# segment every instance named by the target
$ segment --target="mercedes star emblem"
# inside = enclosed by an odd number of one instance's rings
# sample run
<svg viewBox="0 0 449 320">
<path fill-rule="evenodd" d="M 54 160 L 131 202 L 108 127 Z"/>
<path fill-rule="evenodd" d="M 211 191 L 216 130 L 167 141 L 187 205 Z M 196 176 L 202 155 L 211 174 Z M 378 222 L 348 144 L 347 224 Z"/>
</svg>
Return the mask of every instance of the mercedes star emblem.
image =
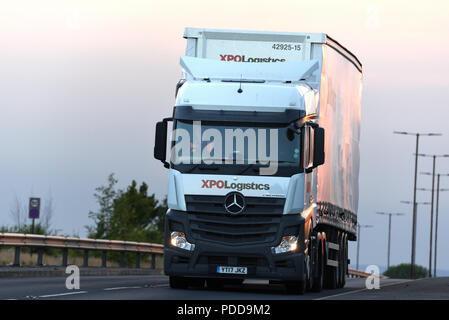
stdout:
<svg viewBox="0 0 449 320">
<path fill-rule="evenodd" d="M 225 198 L 224 206 L 227 212 L 231 214 L 238 214 L 242 212 L 245 208 L 246 205 L 244 197 L 241 193 L 235 192 L 230 192 Z"/>
</svg>

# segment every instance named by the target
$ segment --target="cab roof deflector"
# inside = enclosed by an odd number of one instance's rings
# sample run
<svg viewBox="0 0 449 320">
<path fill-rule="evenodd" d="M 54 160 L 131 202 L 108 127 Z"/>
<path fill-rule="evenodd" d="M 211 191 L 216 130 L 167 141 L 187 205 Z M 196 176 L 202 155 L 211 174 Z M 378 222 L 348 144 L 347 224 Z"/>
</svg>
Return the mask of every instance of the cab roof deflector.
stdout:
<svg viewBox="0 0 449 320">
<path fill-rule="evenodd" d="M 209 79 L 224 80 L 233 80 L 278 81 L 282 82 L 289 81 L 299 81 L 308 78 L 319 66 L 318 60 L 291 61 L 287 62 L 246 63 L 221 61 L 217 60 L 183 56 L 180 61 L 181 65 L 188 74 L 193 78 L 197 80 Z"/>
</svg>

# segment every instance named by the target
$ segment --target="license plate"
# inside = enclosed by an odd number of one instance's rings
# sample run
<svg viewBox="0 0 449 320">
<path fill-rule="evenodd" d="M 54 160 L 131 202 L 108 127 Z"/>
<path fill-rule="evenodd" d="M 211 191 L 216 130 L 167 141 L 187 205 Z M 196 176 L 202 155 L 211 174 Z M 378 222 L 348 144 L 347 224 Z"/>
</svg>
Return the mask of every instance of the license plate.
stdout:
<svg viewBox="0 0 449 320">
<path fill-rule="evenodd" d="M 217 266 L 217 273 L 226 274 L 247 274 L 247 267 L 241 267 L 223 266 Z"/>
</svg>

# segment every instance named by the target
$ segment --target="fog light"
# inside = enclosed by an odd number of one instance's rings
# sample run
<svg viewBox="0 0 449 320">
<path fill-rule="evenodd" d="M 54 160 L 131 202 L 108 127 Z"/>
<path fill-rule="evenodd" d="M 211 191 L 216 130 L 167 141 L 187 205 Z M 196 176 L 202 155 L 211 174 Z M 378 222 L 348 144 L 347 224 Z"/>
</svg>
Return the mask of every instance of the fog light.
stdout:
<svg viewBox="0 0 449 320">
<path fill-rule="evenodd" d="M 195 247 L 195 245 L 190 243 L 187 241 L 185 236 L 184 233 L 180 232 L 171 232 L 171 238 L 170 242 L 172 246 L 190 251 L 193 251 Z"/>
<path fill-rule="evenodd" d="M 298 246 L 298 237 L 296 236 L 283 236 L 281 242 L 278 246 L 272 248 L 272 252 L 276 254 L 290 252 L 292 252 L 296 250 Z"/>
</svg>

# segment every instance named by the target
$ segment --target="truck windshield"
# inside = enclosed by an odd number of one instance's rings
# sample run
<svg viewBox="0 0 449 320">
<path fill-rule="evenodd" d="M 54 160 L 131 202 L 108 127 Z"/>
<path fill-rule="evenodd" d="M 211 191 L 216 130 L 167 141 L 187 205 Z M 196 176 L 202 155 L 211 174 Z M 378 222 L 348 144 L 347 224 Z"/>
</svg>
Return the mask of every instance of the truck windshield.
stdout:
<svg viewBox="0 0 449 320">
<path fill-rule="evenodd" d="M 259 175 L 262 168 L 277 168 L 272 173 L 273 175 L 288 176 L 299 172 L 300 166 L 300 135 L 288 129 L 288 125 L 261 123 L 241 123 L 201 121 L 176 120 L 172 137 L 171 164 L 173 168 L 185 173 L 203 173 L 246 175 Z"/>
</svg>

